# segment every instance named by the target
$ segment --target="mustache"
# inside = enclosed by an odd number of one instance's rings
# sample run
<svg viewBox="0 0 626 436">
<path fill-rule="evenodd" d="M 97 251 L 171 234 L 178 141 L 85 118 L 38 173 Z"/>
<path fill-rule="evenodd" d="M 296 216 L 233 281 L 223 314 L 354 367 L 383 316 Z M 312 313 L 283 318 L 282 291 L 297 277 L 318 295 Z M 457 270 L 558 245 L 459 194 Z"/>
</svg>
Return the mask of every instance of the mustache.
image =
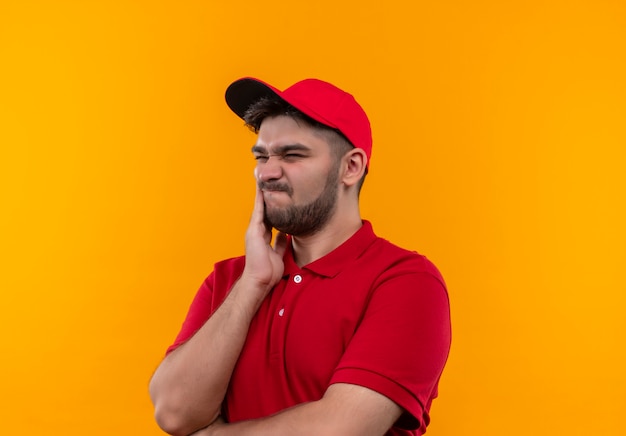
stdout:
<svg viewBox="0 0 626 436">
<path fill-rule="evenodd" d="M 258 182 L 258 185 L 261 190 L 276 191 L 286 192 L 290 197 L 293 193 L 293 192 L 292 188 L 288 185 L 283 183 L 275 182 Z"/>
</svg>

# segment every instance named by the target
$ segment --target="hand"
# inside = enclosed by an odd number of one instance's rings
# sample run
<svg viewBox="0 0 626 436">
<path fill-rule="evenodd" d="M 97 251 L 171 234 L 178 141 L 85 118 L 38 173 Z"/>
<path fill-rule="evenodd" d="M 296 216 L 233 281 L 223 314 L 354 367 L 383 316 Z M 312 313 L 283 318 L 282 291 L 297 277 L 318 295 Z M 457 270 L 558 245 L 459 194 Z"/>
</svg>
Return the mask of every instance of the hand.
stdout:
<svg viewBox="0 0 626 436">
<path fill-rule="evenodd" d="M 279 232 L 276 236 L 274 247 L 271 246 L 272 230 L 266 223 L 264 219 L 264 206 L 263 193 L 257 185 L 255 198 L 255 202 L 249 226 L 247 230 L 245 239 L 246 251 L 245 267 L 242 275 L 242 279 L 249 280 L 257 287 L 263 290 L 262 300 L 273 287 L 282 277 L 284 270 L 283 257 L 287 243 L 287 239 L 285 233 Z"/>
</svg>

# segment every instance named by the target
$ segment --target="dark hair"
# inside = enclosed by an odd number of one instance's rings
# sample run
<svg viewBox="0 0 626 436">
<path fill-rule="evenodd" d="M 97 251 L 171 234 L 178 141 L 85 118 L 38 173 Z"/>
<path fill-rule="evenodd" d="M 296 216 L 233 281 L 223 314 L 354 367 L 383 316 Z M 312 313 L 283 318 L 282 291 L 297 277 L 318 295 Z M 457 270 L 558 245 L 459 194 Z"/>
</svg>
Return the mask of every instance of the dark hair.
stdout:
<svg viewBox="0 0 626 436">
<path fill-rule="evenodd" d="M 266 118 L 280 116 L 287 116 L 293 118 L 294 120 L 303 122 L 312 128 L 316 132 L 325 138 L 330 146 L 337 160 L 341 159 L 346 153 L 354 148 L 350 141 L 338 130 L 329 127 L 313 119 L 285 101 L 277 97 L 262 97 L 254 103 L 249 106 L 243 117 L 247 127 L 255 133 L 258 133 L 262 123 Z M 358 185 L 359 193 L 367 173 L 367 167 L 365 172 Z"/>
</svg>

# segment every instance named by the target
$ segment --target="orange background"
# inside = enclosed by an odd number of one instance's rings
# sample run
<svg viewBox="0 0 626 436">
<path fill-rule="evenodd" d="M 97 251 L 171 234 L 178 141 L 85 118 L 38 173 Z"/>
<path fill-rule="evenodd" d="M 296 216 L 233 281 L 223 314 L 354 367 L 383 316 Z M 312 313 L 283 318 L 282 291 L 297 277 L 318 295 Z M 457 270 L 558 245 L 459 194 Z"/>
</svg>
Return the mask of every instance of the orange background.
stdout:
<svg viewBox="0 0 626 436">
<path fill-rule="evenodd" d="M 147 393 L 148 379 L 177 332 L 193 294 L 216 260 L 241 253 L 253 194 L 251 146 L 255 138 L 223 103 L 224 88 L 239 76 L 254 75 L 281 87 L 308 76 L 330 80 L 354 93 L 372 118 L 375 142 L 371 173 L 362 193 L 362 211 L 381 236 L 426 254 L 440 267 L 449 285 L 453 317 L 453 348 L 432 413 L 431 436 L 490 435 L 624 435 L 623 410 L 626 405 L 625 290 L 626 5 L 622 0 L 554 1 L 327 1 L 305 2 L 5 1 L 0 2 L 0 174 L 1 216 L 0 328 L 3 348 L 0 369 L 2 434 L 93 435 L 158 435 Z"/>
</svg>

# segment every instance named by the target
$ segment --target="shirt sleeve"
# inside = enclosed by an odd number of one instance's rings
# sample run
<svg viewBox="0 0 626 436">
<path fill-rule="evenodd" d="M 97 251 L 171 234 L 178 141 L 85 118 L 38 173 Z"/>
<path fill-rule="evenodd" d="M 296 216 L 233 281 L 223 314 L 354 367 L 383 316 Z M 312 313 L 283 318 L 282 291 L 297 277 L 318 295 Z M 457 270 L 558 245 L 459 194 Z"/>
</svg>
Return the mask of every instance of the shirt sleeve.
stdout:
<svg viewBox="0 0 626 436">
<path fill-rule="evenodd" d="M 190 306 L 185 319 L 179 332 L 173 344 L 167 348 L 166 355 L 170 353 L 192 337 L 206 321 L 212 312 L 212 290 L 210 284 L 214 275 L 212 273 L 202 284 L 198 290 Z"/>
<path fill-rule="evenodd" d="M 166 356 L 192 337 L 204 324 L 219 306 L 241 274 L 244 264 L 244 258 L 240 257 L 223 261 L 216 264 L 214 270 L 204 281 L 197 292 L 190 306 L 187 314 L 180 331 L 177 336 L 173 344 L 169 346 L 166 352 Z"/>
<path fill-rule="evenodd" d="M 422 434 L 429 422 L 428 412 L 433 398 L 437 397 L 437 385 L 448 356 L 451 336 L 448 294 L 441 278 L 428 272 L 393 274 L 376 287 L 360 324 L 333 375 L 330 383 L 348 383 L 364 386 L 385 395 L 406 410 L 395 426 L 411 430 L 418 429 L 418 434 Z"/>
</svg>

